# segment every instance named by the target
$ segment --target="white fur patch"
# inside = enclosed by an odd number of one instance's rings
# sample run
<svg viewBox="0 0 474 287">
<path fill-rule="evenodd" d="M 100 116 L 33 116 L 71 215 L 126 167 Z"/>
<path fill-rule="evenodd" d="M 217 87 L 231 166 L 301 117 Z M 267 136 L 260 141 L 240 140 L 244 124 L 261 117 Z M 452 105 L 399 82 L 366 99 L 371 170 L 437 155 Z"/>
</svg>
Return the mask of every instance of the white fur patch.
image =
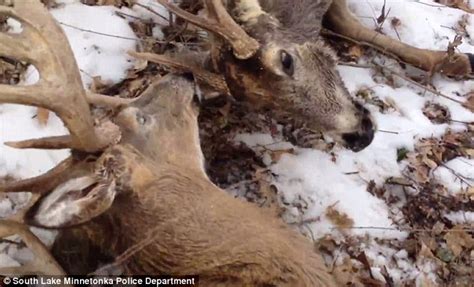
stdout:
<svg viewBox="0 0 474 287">
<path fill-rule="evenodd" d="M 96 178 L 89 176 L 72 179 L 61 185 L 50 194 L 43 199 L 33 219 L 37 223 L 43 226 L 55 228 L 79 224 L 87 221 L 101 214 L 110 208 L 115 198 L 116 193 L 115 182 L 99 183 Z M 83 193 L 83 190 L 97 183 L 88 193 Z"/>
<path fill-rule="evenodd" d="M 242 22 L 246 23 L 251 21 L 255 21 L 260 15 L 265 14 L 265 13 L 262 9 L 258 1 L 259 0 L 240 0 L 239 2 L 238 0 L 236 5 L 239 13 L 239 20 Z"/>
<path fill-rule="evenodd" d="M 43 199 L 33 220 L 43 226 L 51 227 L 60 226 L 68 222 L 81 211 L 78 205 L 74 204 L 74 200 L 66 195 L 71 192 L 84 189 L 96 183 L 96 179 L 89 176 L 72 179 L 58 186 L 56 189 Z"/>
</svg>

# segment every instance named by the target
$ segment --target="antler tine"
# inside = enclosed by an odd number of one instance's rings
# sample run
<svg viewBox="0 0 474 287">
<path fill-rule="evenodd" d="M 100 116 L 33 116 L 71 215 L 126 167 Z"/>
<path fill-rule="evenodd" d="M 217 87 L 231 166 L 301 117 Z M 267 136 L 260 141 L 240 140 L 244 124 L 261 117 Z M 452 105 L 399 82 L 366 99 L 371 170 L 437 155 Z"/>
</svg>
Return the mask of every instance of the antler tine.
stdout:
<svg viewBox="0 0 474 287">
<path fill-rule="evenodd" d="M 160 55 L 151 53 L 140 53 L 132 51 L 129 51 L 128 54 L 135 58 L 145 60 L 163 65 L 180 72 L 191 72 L 198 81 L 198 82 L 207 84 L 216 91 L 222 94 L 226 95 L 230 95 L 230 92 L 226 82 L 223 76 L 205 70 L 201 68 L 185 62 L 181 60 L 176 57 L 169 57 L 164 55 Z"/>
<path fill-rule="evenodd" d="M 55 186 L 59 185 L 66 175 L 72 171 L 77 164 L 75 164 L 72 155 L 61 162 L 53 168 L 45 173 L 35 177 L 17 181 L 10 183 L 0 184 L 0 192 L 22 192 L 26 191 L 34 193 L 44 193 L 52 190 Z"/>
<path fill-rule="evenodd" d="M 5 102 L 37 106 L 54 111 L 63 121 L 70 132 L 70 147 L 85 151 L 96 151 L 104 148 L 116 138 L 110 138 L 111 134 L 103 135 L 95 130 L 93 121 L 77 65 L 66 37 L 59 26 L 39 0 L 30 1 L 16 0 L 13 7 L 0 6 L 0 15 L 5 15 L 14 18 L 22 23 L 24 29 L 20 34 L 10 35 L 0 32 L 0 55 L 15 58 L 32 64 L 39 70 L 40 76 L 39 82 L 31 86 L 20 86 L 0 85 L 0 102 Z M 57 138 L 42 139 L 40 146 L 44 146 L 45 142 L 52 141 L 51 146 L 58 145 Z M 64 138 L 60 139 L 64 142 Z"/>
<path fill-rule="evenodd" d="M 235 56 L 240 59 L 247 59 L 253 56 L 258 51 L 260 44 L 246 33 L 232 18 L 228 13 L 222 3 L 222 0 L 204 0 L 206 8 L 211 19 L 207 19 L 195 15 L 181 9 L 165 0 L 156 0 L 163 6 L 181 18 L 195 25 L 220 36 L 230 43 L 233 49 Z"/>
</svg>

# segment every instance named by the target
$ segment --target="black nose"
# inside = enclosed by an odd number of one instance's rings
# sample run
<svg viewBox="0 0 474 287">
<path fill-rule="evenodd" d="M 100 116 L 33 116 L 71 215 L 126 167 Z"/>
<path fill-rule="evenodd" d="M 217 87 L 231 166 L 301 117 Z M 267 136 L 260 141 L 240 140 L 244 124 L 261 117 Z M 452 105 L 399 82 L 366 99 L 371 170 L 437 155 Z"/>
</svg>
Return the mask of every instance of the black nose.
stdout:
<svg viewBox="0 0 474 287">
<path fill-rule="evenodd" d="M 361 127 L 360 131 L 356 132 L 343 134 L 342 138 L 345 142 L 347 147 L 351 149 L 352 151 L 357 152 L 362 150 L 369 145 L 372 141 L 374 137 L 374 125 L 372 121 L 369 116 L 364 116 L 361 122 Z"/>
</svg>

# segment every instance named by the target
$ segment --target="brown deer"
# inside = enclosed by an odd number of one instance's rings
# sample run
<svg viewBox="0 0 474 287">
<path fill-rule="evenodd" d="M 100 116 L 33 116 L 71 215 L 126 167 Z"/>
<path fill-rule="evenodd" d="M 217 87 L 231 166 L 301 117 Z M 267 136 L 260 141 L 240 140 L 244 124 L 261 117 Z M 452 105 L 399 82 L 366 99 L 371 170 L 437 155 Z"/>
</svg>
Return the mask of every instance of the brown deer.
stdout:
<svg viewBox="0 0 474 287">
<path fill-rule="evenodd" d="M 35 195 L 30 208 L 10 220 L 0 221 L 0 237 L 19 234 L 37 256 L 34 261 L 22 266 L 0 270 L 1 274 L 65 274 L 63 270 L 25 224 L 54 228 L 79 227 L 94 244 L 114 257 L 122 258 L 125 274 L 147 273 L 180 275 L 191 274 L 200 275 L 202 285 L 311 286 L 336 286 L 335 280 L 326 269 L 323 261 L 309 242 L 263 210 L 233 198 L 211 183 L 203 170 L 203 159 L 199 144 L 194 82 L 184 77 L 169 75 L 151 85 L 138 100 L 132 102 L 88 93 L 83 89 L 78 70 L 65 36 L 39 1 L 15 1 L 9 6 L 0 6 L 0 14 L 17 19 L 23 24 L 23 32 L 17 35 L 0 33 L 0 55 L 31 63 L 40 71 L 41 79 L 37 84 L 28 87 L 0 85 L 0 101 L 38 106 L 54 111 L 68 127 L 71 135 L 24 141 L 7 144 L 20 148 L 72 148 L 72 156 L 45 174 L 2 186 L 0 192 L 30 191 Z M 250 101 L 278 107 L 299 115 L 311 125 L 333 132 L 356 151 L 371 143 L 374 126 L 366 110 L 351 100 L 334 69 L 336 63 L 333 54 L 317 37 L 311 42 L 312 35 L 319 35 L 319 25 L 315 25 L 316 33 L 299 37 L 280 24 L 298 27 L 298 19 L 303 23 L 305 18 L 286 18 L 289 10 L 251 0 L 233 1 L 224 7 L 220 0 L 205 0 L 209 18 L 200 18 L 159 0 L 178 15 L 217 34 L 212 60 L 215 71 L 223 71 L 225 80 L 193 66 L 198 81 L 205 81 L 209 86 L 229 87 L 234 95 L 240 86 Z M 318 22 L 328 7 L 327 18 L 340 32 L 350 27 L 338 15 L 348 12 L 343 0 L 332 2 L 297 1 L 315 7 Z M 468 56 L 456 54 L 454 63 L 447 54 L 406 48 L 407 52 L 433 59 L 433 66 L 418 66 L 431 69 L 445 65 L 441 71 L 460 71 L 452 66 L 470 68 Z M 113 106 L 117 114 L 108 120 L 94 120 L 88 104 Z M 354 24 L 355 34 L 365 35 L 362 28 Z M 390 51 L 403 56 L 404 47 Z M 303 83 L 318 83 L 324 86 L 307 86 Z M 274 17 L 262 8 L 274 11 Z"/>
<path fill-rule="evenodd" d="M 13 7 L 0 6 L 0 13 L 16 18 L 23 23 L 23 32 L 19 36 L 2 34 L 0 54 L 34 63 L 41 75 L 41 80 L 35 86 L 0 86 L 0 98 L 2 102 L 12 102 L 45 107 L 55 112 L 63 119 L 70 131 L 70 136 L 39 139 L 7 144 L 15 147 L 58 148 L 72 147 L 72 156 L 44 175 L 2 186 L 2 192 L 30 191 L 40 197 L 26 212 L 16 216 L 16 221 L 8 220 L 0 221 L 0 236 L 19 234 L 39 258 L 25 266 L 2 269 L 0 273 L 8 275 L 31 274 L 61 274 L 65 273 L 23 223 L 48 228 L 64 228 L 76 226 L 88 235 L 91 242 L 113 257 L 129 255 L 123 263 L 124 274 L 140 274 L 199 275 L 202 286 L 336 286 L 321 257 L 310 242 L 278 219 L 258 207 L 234 198 L 214 185 L 206 176 L 198 133 L 196 84 L 191 78 L 170 74 L 157 80 L 135 101 L 117 103 L 100 95 L 88 96 L 81 85 L 79 72 L 67 41 L 57 25 L 38 1 L 16 1 Z M 117 108 L 115 116 L 94 127 L 94 120 L 87 103 L 91 101 L 97 103 L 112 103 Z M 74 136 L 83 131 L 88 130 L 87 139 Z M 76 104 L 81 110 L 72 107 Z"/>
<path fill-rule="evenodd" d="M 351 98 L 336 70 L 337 60 L 334 52 L 325 43 L 321 36 L 323 26 L 340 36 L 368 45 L 408 63 L 432 73 L 438 71 L 449 76 L 465 76 L 472 72 L 471 63 L 474 58 L 470 55 L 418 49 L 407 45 L 364 27 L 349 10 L 345 0 L 207 0 L 203 2 L 207 12 L 207 17 L 199 17 L 183 10 L 166 0 L 156 0 L 181 18 L 210 32 L 216 37 L 211 41 L 212 46 L 207 69 L 223 76 L 229 91 L 222 88 L 223 84 L 217 85 L 216 89 L 244 100 L 257 109 L 270 109 L 276 118 L 287 115 L 293 119 L 302 121 L 310 128 L 324 132 L 354 151 L 360 151 L 371 143 L 375 129 L 375 123 L 366 109 Z M 138 57 L 178 68 L 192 70 L 197 74 L 202 70 L 189 64 L 189 59 L 182 61 L 182 53 L 176 58 L 150 54 L 133 54 Z M 209 78 L 209 73 L 205 72 L 202 77 Z M 189 0 L 185 2 L 199 2 L 199 0 Z M 215 75 L 216 83 L 220 76 Z"/>
</svg>

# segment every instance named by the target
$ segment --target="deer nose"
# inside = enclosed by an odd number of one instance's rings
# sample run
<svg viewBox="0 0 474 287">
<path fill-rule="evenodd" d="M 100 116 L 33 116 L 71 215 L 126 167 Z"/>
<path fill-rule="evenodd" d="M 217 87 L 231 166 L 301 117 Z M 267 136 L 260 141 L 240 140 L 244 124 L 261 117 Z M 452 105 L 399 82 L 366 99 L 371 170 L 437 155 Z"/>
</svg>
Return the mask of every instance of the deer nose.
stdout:
<svg viewBox="0 0 474 287">
<path fill-rule="evenodd" d="M 346 146 L 355 152 L 359 152 L 368 146 L 373 141 L 375 131 L 373 122 L 367 112 L 364 116 L 361 122 L 360 129 L 359 131 L 351 133 L 346 133 L 341 136 L 344 141 Z"/>
</svg>

